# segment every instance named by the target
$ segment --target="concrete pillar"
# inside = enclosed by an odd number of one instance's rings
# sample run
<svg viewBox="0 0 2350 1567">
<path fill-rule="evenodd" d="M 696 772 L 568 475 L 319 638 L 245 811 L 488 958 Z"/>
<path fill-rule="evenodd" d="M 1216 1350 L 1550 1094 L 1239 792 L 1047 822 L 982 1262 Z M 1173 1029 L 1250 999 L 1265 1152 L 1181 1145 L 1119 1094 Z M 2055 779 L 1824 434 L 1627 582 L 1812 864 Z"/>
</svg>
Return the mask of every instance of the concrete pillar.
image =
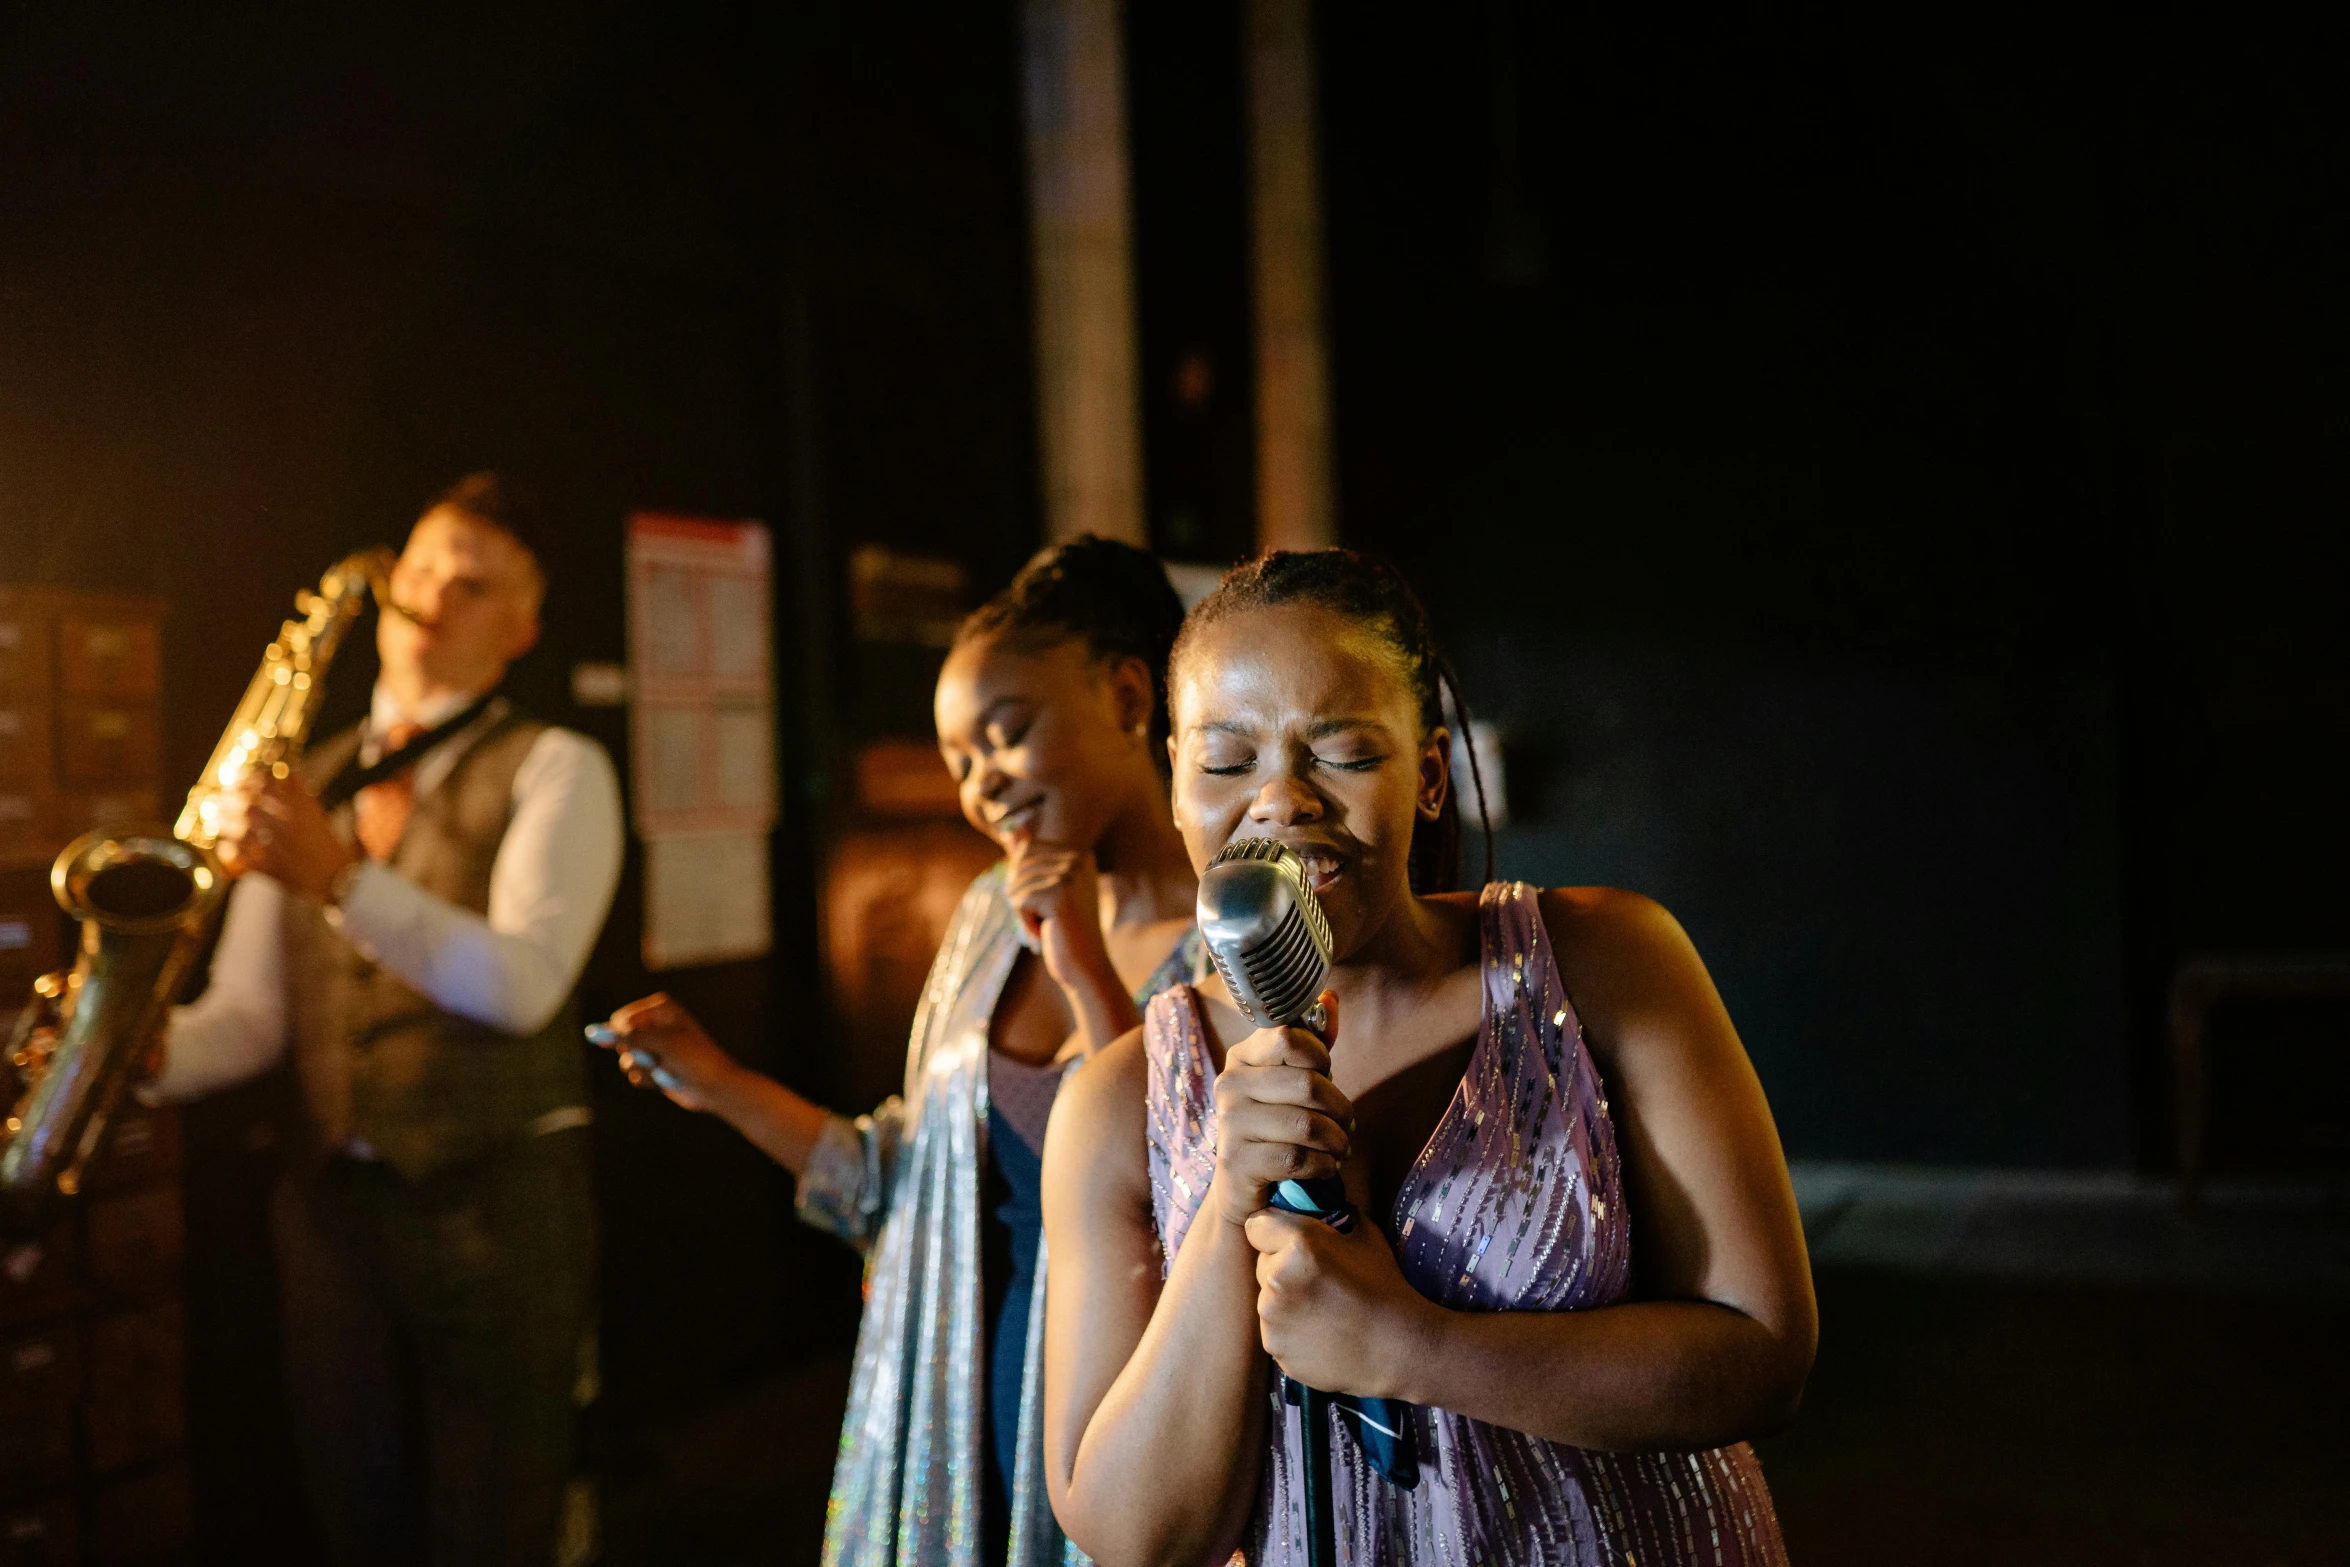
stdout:
<svg viewBox="0 0 2350 1567">
<path fill-rule="evenodd" d="M 1313 549 L 1337 543 L 1329 384 L 1325 343 L 1314 74 L 1309 0 L 1246 0 L 1246 88 L 1249 106 L 1253 288 L 1257 389 L 1259 543 L 1266 548 Z"/>
<path fill-rule="evenodd" d="M 1122 48 L 1117 0 L 1023 0 L 1024 92 L 1031 194 L 1040 433 L 1047 536 L 1057 540 L 1088 532 L 1146 545 Z"/>
</svg>

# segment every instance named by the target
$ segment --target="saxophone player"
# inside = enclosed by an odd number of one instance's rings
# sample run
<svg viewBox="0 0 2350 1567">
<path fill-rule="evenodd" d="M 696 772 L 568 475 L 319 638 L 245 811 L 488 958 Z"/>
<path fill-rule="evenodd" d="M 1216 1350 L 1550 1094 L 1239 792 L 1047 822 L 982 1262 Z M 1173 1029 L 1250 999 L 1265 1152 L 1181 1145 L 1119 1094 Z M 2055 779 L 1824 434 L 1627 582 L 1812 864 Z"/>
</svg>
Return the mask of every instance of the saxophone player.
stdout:
<svg viewBox="0 0 2350 1567">
<path fill-rule="evenodd" d="M 273 1202 L 291 1402 L 312 1507 L 337 1564 L 550 1563 L 586 1498 L 572 1489 L 576 1403 L 590 1342 L 595 1263 L 584 1072 L 570 997 L 615 891 L 624 843 L 617 780 L 607 755 L 589 738 L 529 719 L 496 693 L 507 666 L 536 643 L 544 579 L 517 498 L 491 474 L 468 477 L 422 513 L 391 575 L 376 637 L 382 666 L 365 723 L 313 746 L 294 777 L 257 785 L 225 802 L 222 859 L 237 876 L 206 993 L 174 1014 L 147 1098 L 168 1103 L 204 1095 L 292 1057 L 303 1104 L 297 1151 Z"/>
</svg>

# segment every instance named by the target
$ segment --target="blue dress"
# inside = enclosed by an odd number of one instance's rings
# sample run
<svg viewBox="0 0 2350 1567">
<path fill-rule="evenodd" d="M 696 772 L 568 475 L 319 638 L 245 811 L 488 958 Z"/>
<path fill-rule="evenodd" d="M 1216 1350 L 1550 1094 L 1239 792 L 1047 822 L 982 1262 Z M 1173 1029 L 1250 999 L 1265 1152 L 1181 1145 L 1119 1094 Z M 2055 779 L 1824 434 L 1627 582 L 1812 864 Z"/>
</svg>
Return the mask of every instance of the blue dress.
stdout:
<svg viewBox="0 0 2350 1567">
<path fill-rule="evenodd" d="M 1002 1455 L 1017 1454 L 1030 1318 L 1043 1304 L 1037 1276 L 1042 1249 L 1041 1160 L 1046 1120 L 1058 1088 L 1075 1063 L 1030 1067 L 996 1052 L 988 1060 L 989 1096 L 987 1210 L 982 1250 L 987 1292 L 989 1443 L 986 1468 L 998 1502 L 995 1518 L 1010 1518 L 1013 1474 Z M 1154 995 L 1192 978 L 1200 955 L 1197 927 L 1184 935 L 1134 996 L 1138 1008 L 1146 1006 Z"/>
</svg>

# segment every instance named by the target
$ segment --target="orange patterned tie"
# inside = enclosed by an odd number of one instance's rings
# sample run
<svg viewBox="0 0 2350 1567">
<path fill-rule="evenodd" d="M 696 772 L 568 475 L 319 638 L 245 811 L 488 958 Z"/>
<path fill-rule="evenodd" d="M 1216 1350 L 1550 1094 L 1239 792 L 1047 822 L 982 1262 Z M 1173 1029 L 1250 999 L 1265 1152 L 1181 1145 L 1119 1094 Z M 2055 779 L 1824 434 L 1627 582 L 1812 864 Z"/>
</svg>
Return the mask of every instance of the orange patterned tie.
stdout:
<svg viewBox="0 0 2350 1567">
<path fill-rule="evenodd" d="M 388 861 L 400 842 L 414 805 L 413 767 L 390 779 L 360 790 L 354 800 L 356 836 L 368 856 L 375 861 Z M 383 754 L 392 754 L 409 744 L 425 727 L 412 721 L 393 722 L 386 735 Z"/>
</svg>

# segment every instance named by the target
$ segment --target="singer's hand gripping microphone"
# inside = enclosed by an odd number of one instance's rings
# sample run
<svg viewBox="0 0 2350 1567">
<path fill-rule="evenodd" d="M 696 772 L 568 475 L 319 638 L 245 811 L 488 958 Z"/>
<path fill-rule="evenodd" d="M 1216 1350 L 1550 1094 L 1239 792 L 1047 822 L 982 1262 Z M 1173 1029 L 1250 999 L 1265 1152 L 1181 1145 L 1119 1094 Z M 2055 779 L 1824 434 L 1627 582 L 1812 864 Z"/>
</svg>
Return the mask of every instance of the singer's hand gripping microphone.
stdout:
<svg viewBox="0 0 2350 1567">
<path fill-rule="evenodd" d="M 1258 1028 L 1297 1026 L 1323 1036 L 1328 1025 L 1318 998 L 1334 954 L 1330 930 L 1298 855 L 1278 841 L 1260 838 L 1233 842 L 1218 853 L 1199 883 L 1196 912 L 1203 940 L 1233 1000 Z M 1282 1181 L 1274 1194 L 1276 1207 L 1325 1218 L 1344 1231 L 1355 1217 L 1339 1177 Z"/>
<path fill-rule="evenodd" d="M 1236 1005 L 1260 1028 L 1300 1026 L 1321 1035 L 1328 1024 L 1318 999 L 1333 958 L 1332 935 L 1299 855 L 1274 839 L 1235 840 L 1218 853 L 1200 880 L 1196 911 L 1203 941 Z M 1388 1400 L 1306 1390 L 1291 1382 L 1288 1397 L 1303 1404 L 1309 1457 L 1305 1473 L 1310 1542 L 1320 1563 L 1330 1561 L 1332 1531 L 1324 1401 L 1348 1414 L 1374 1470 L 1407 1490 L 1417 1484 L 1416 1443 L 1403 1406 Z M 1336 1175 L 1308 1180 L 1284 1180 L 1273 1193 L 1274 1206 L 1322 1219 L 1343 1232 L 1351 1229 L 1357 1215 Z"/>
</svg>

